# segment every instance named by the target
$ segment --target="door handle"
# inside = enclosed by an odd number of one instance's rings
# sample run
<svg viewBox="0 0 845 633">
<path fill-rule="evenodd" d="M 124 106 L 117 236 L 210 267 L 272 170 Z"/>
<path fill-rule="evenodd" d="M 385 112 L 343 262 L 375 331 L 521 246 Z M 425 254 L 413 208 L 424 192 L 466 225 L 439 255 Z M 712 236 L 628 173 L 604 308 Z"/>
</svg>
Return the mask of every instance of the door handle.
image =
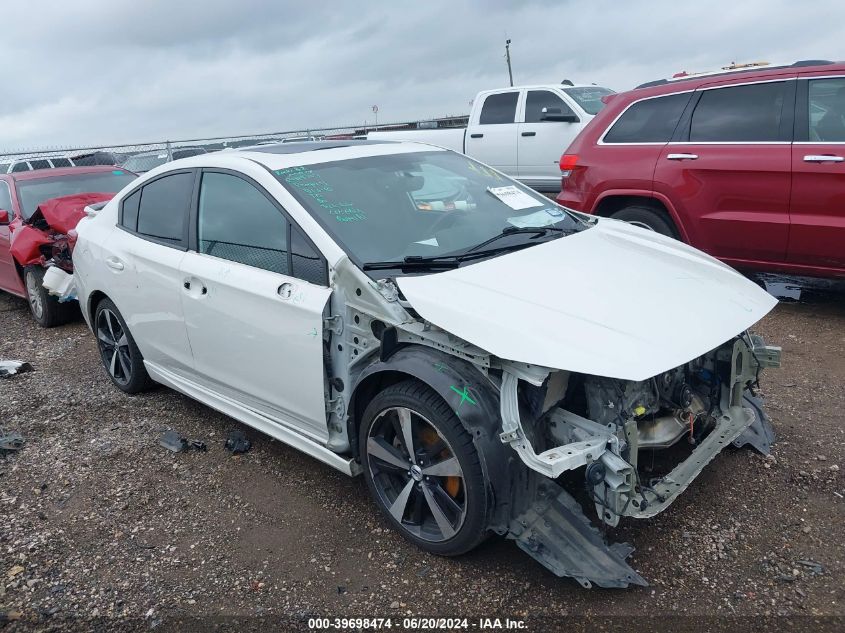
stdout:
<svg viewBox="0 0 845 633">
<path fill-rule="evenodd" d="M 845 161 L 845 160 L 842 156 L 830 155 L 805 155 L 803 159 L 805 163 L 806 162 L 841 162 Z"/>
<path fill-rule="evenodd" d="M 521 136 L 525 137 L 529 137 L 536 136 L 536 132 L 532 131 L 530 132 L 523 132 L 522 131 Z"/>
<path fill-rule="evenodd" d="M 483 138 L 483 133 L 474 133 L 469 135 L 472 138 Z"/>
<path fill-rule="evenodd" d="M 671 153 L 667 155 L 667 160 L 694 160 L 698 159 L 698 155 L 690 153 Z"/>
<path fill-rule="evenodd" d="M 277 292 L 279 296 L 283 299 L 288 299 L 292 296 L 294 289 L 294 284 L 289 282 L 285 282 L 278 287 Z"/>
<path fill-rule="evenodd" d="M 115 257 L 108 257 L 105 261 L 107 266 L 112 269 L 118 271 L 122 271 L 125 267 L 122 261 Z"/>
<path fill-rule="evenodd" d="M 189 279 L 185 279 L 183 282 L 184 289 L 190 291 L 193 287 L 193 282 Z M 199 293 L 202 295 L 206 295 L 208 291 L 206 286 L 199 281 Z"/>
</svg>

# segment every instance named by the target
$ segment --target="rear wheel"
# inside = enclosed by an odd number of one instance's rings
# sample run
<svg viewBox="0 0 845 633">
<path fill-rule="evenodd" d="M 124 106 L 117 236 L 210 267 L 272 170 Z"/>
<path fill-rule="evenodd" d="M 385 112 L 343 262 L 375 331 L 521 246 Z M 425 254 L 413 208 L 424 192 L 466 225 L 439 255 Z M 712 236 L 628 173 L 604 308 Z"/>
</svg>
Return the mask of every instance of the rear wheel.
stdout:
<svg viewBox="0 0 845 633">
<path fill-rule="evenodd" d="M 486 537 L 487 496 L 485 482 L 478 455 L 469 435 L 453 412 L 438 395 L 422 383 L 412 380 L 390 386 L 375 397 L 365 411 L 360 430 L 359 447 L 367 485 L 376 502 L 388 520 L 403 536 L 423 549 L 441 555 L 457 555 L 470 551 Z"/>
<path fill-rule="evenodd" d="M 98 305 L 95 313 L 94 328 L 102 362 L 111 380 L 118 388 L 127 393 L 137 393 L 149 388 L 153 383 L 144 367 L 142 355 L 130 333 L 123 318 L 111 300 L 103 299 Z"/>
<path fill-rule="evenodd" d="M 24 284 L 31 313 L 36 322 L 44 328 L 51 328 L 65 323 L 73 319 L 77 312 L 77 307 L 75 302 L 60 303 L 56 297 L 50 295 L 43 286 L 43 279 L 45 272 L 44 267 L 31 265 L 24 268 Z"/>
<path fill-rule="evenodd" d="M 615 219 L 625 221 L 630 224 L 656 232 L 663 235 L 677 239 L 678 235 L 672 222 L 668 219 L 660 212 L 648 207 L 632 205 L 624 208 L 611 216 Z"/>
</svg>

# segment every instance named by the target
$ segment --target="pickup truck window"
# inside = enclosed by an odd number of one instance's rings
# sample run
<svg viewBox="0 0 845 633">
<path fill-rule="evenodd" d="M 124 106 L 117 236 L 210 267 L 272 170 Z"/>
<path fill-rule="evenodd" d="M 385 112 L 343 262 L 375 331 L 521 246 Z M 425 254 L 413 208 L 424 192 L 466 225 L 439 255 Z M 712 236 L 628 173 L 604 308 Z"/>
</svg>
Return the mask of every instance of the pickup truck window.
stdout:
<svg viewBox="0 0 845 633">
<path fill-rule="evenodd" d="M 604 106 L 602 98 L 610 94 L 614 94 L 614 91 L 603 87 L 595 86 L 588 86 L 586 87 L 578 87 L 568 88 L 563 90 L 568 96 L 572 97 L 581 108 L 590 115 L 596 115 Z"/>
<path fill-rule="evenodd" d="M 517 91 L 488 95 L 485 100 L 480 115 L 479 124 L 501 124 L 514 123 L 515 119 L 516 109 L 519 93 Z"/>
<path fill-rule="evenodd" d="M 605 135 L 603 143 L 664 143 L 669 141 L 684 109 L 690 98 L 691 93 L 682 93 L 642 100 L 631 105 L 619 118 Z"/>
<path fill-rule="evenodd" d="M 495 247 L 506 247 L 515 243 L 526 246 L 542 242 L 537 236 L 546 233 L 559 236 L 585 228 L 585 223 L 547 198 L 483 165 L 453 151 L 428 151 L 367 157 L 280 169 L 272 173 L 349 255 L 355 263 L 395 261 L 410 258 L 461 254 L 492 237 L 501 236 L 504 229 L 521 231 L 497 241 Z"/>
<path fill-rule="evenodd" d="M 562 114 L 575 114 L 572 110 L 560 97 L 549 91 L 541 90 L 532 90 L 527 93 L 525 112 L 525 123 L 536 123 L 544 121 L 541 117 L 543 108 L 556 108 L 560 109 Z"/>
</svg>

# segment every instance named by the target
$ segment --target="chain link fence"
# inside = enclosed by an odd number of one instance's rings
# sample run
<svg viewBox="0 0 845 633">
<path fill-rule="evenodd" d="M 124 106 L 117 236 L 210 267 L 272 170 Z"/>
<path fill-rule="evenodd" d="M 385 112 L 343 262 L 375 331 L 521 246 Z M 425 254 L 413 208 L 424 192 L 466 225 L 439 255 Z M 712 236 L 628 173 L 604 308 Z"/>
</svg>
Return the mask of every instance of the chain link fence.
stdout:
<svg viewBox="0 0 845 633">
<path fill-rule="evenodd" d="M 0 173 L 11 173 L 56 167 L 99 165 L 117 165 L 132 171 L 147 171 L 158 164 L 200 153 L 242 148 L 256 145 L 313 140 L 339 140 L 364 138 L 368 132 L 382 131 L 449 128 L 466 127 L 468 120 L 468 115 L 458 115 L 406 122 L 304 129 L 256 134 L 110 145 L 91 145 L 72 147 L 47 147 L 0 151 Z"/>
</svg>

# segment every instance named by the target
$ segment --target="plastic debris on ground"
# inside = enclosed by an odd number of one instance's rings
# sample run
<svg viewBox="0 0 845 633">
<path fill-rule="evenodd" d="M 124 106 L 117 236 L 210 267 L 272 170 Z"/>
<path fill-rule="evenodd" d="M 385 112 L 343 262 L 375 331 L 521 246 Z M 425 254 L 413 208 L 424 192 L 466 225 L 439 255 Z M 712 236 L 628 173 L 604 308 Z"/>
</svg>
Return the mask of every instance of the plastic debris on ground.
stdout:
<svg viewBox="0 0 845 633">
<path fill-rule="evenodd" d="M 234 454 L 244 453 L 250 450 L 251 446 L 251 442 L 246 437 L 242 431 L 235 430 L 229 432 L 224 447 Z"/>
<path fill-rule="evenodd" d="M 33 371 L 32 365 L 26 362 L 10 360 L 6 361 L 4 360 L 0 360 L 0 378 L 7 377 L 26 372 Z"/>
<path fill-rule="evenodd" d="M 182 436 L 177 431 L 169 430 L 164 432 L 159 440 L 159 444 L 168 450 L 175 453 L 184 452 L 190 450 L 195 450 L 201 452 L 207 451 L 207 446 L 202 440 L 190 440 Z"/>
<path fill-rule="evenodd" d="M 1 427 L 0 428 L 0 455 L 3 455 L 20 450 L 24 444 L 24 439 L 22 435 L 13 431 L 8 431 Z"/>
</svg>

